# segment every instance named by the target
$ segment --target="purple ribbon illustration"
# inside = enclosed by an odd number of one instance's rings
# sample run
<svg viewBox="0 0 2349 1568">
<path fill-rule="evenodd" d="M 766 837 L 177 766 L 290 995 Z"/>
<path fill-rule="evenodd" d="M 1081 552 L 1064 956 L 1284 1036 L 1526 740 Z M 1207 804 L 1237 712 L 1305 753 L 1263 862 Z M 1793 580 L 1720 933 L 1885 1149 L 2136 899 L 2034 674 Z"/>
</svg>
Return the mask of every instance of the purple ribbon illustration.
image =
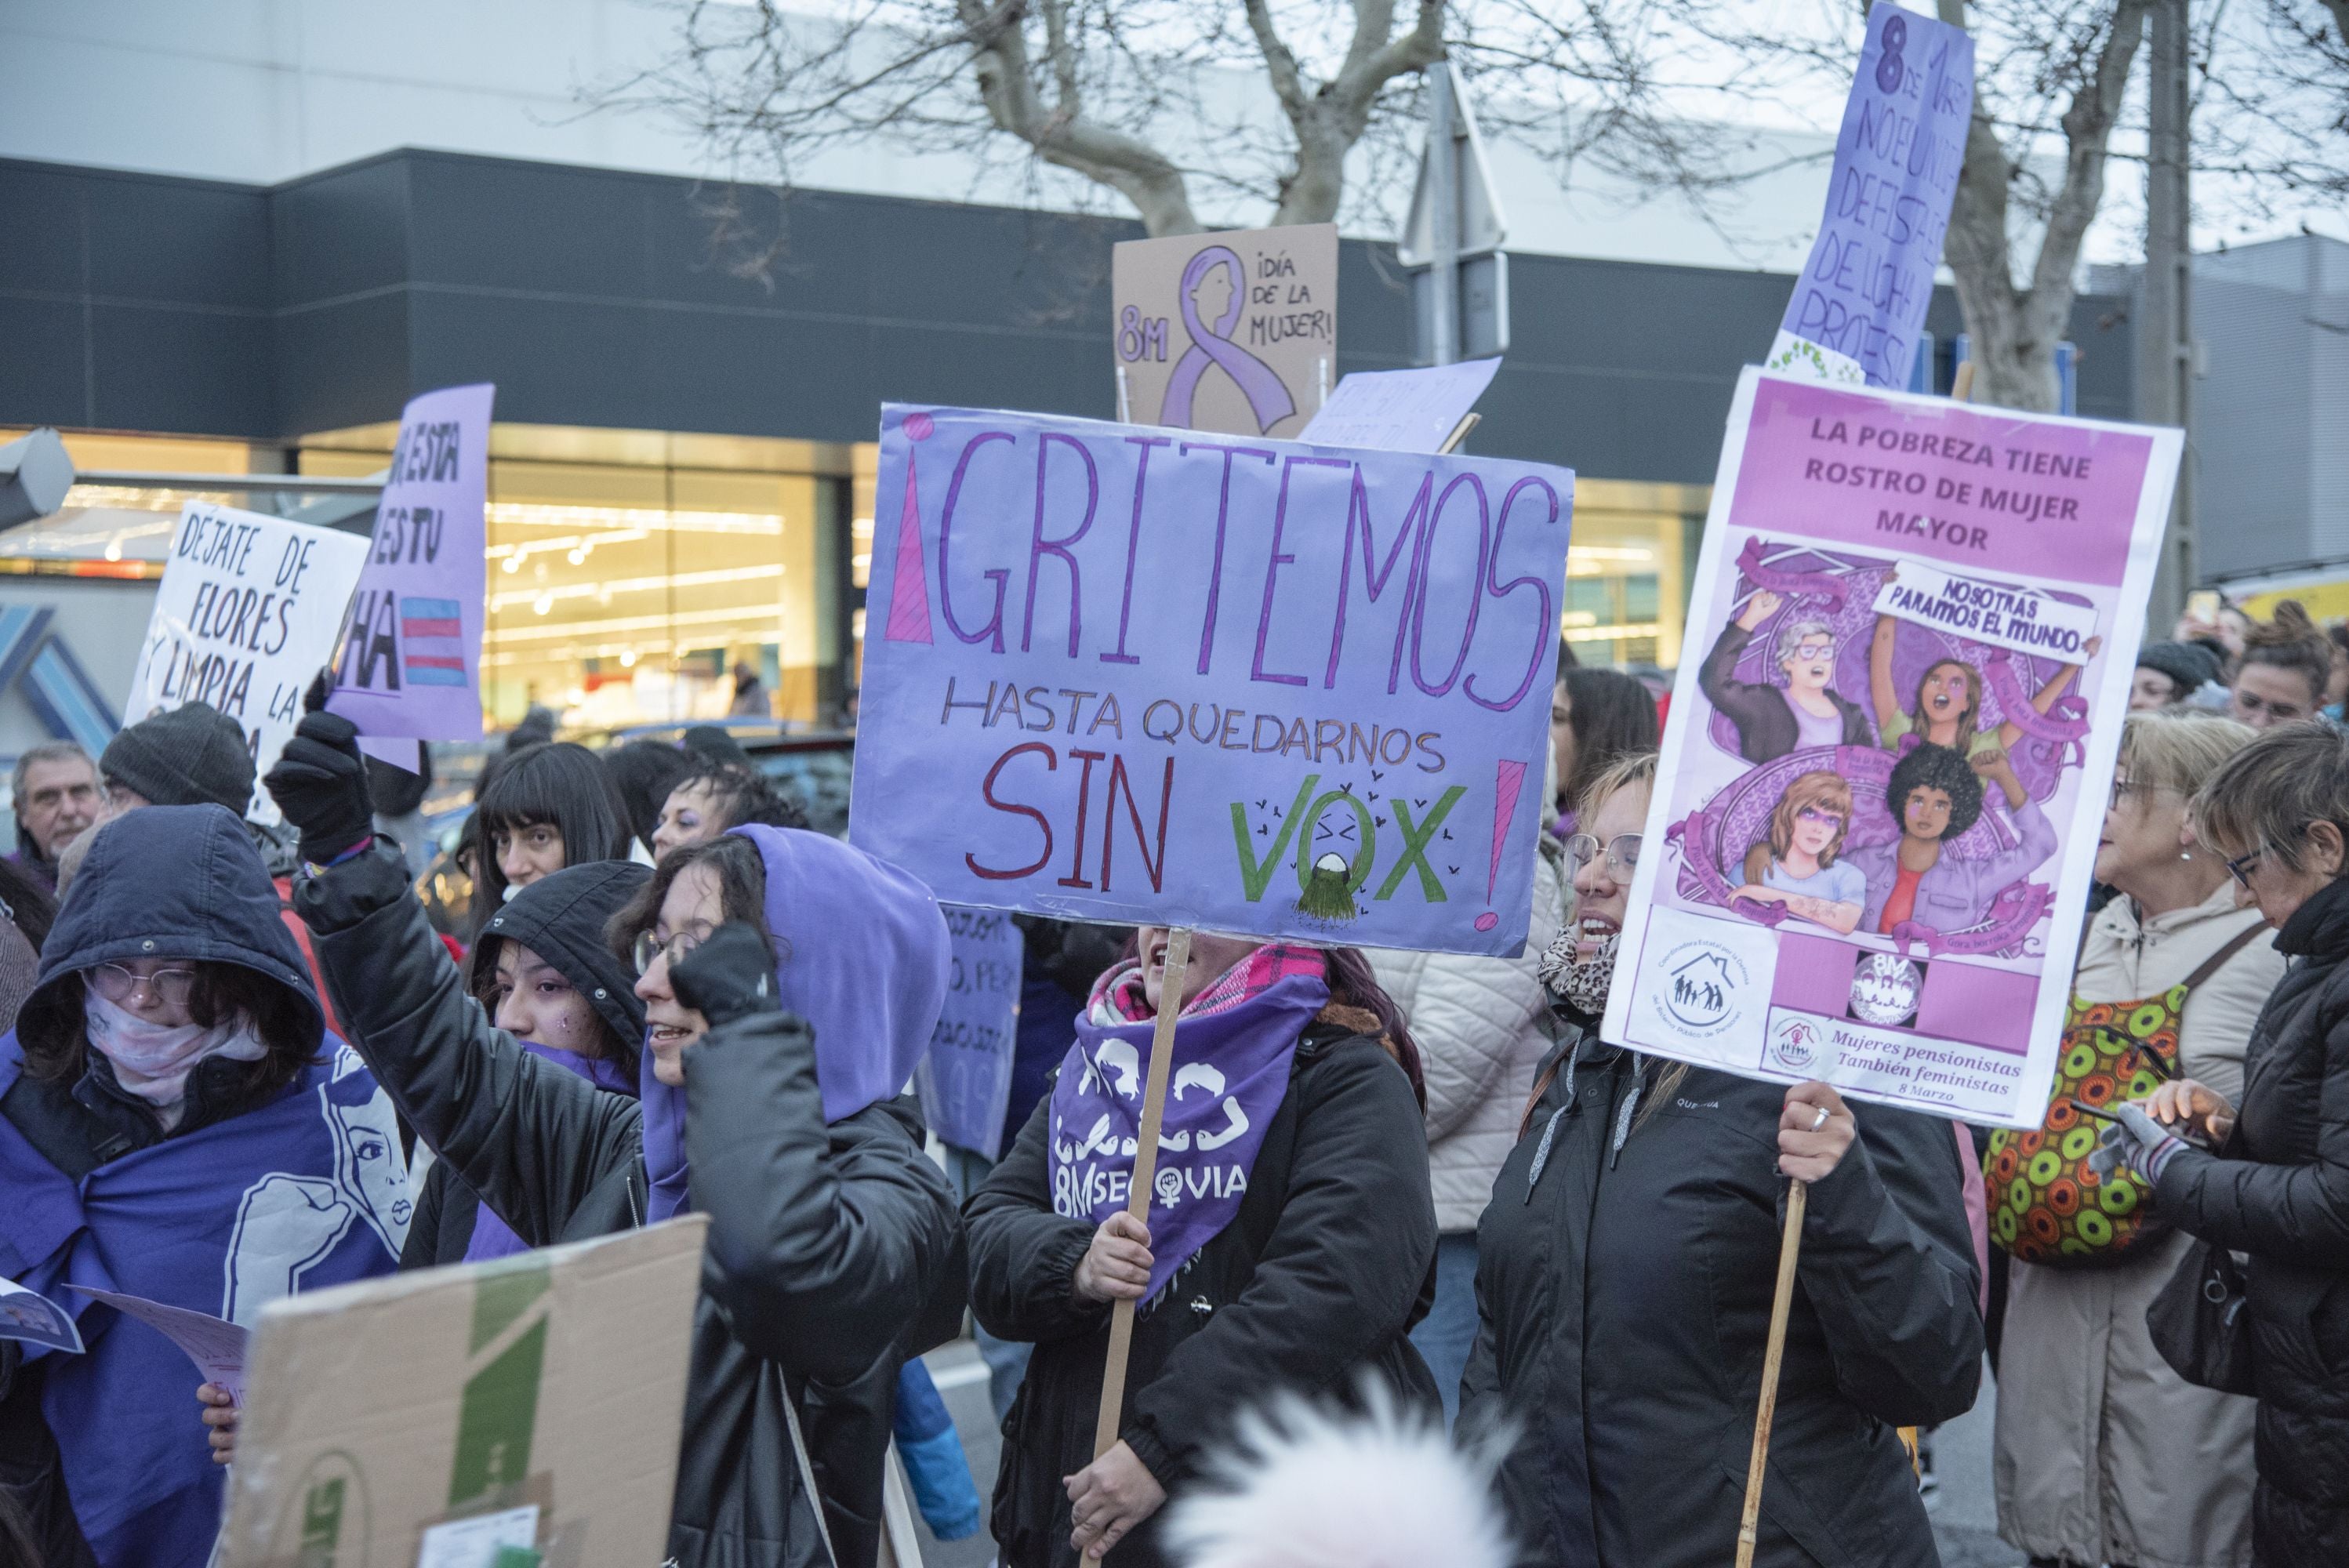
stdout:
<svg viewBox="0 0 2349 1568">
<path fill-rule="evenodd" d="M 1849 590 L 1842 575 L 1829 573 L 1781 571 L 1763 564 L 1764 546 L 1758 538 L 1749 537 L 1736 562 L 1739 571 L 1758 587 L 1791 598 L 1808 593 L 1827 600 L 1830 614 L 1841 610 Z"/>
<path fill-rule="evenodd" d="M 1158 423 L 1169 427 L 1190 428 L 1193 420 L 1193 400 L 1200 380 L 1211 365 L 1222 367 L 1246 397 L 1263 433 L 1296 411 L 1293 400 L 1276 371 L 1227 337 L 1244 313 L 1247 289 L 1246 270 L 1240 257 L 1227 247 L 1214 244 L 1196 253 L 1186 266 L 1179 284 L 1177 306 L 1192 344 L 1178 360 L 1164 394 Z M 1228 266 L 1233 287 L 1227 309 L 1211 329 L 1201 321 L 1192 295 L 1209 270 L 1218 265 Z"/>
<path fill-rule="evenodd" d="M 2036 739 L 2062 743 L 2081 740 L 2088 727 L 2084 705 L 2071 705 L 2077 712 L 2069 711 L 2060 699 L 2048 715 L 2042 715 L 2033 706 L 2007 649 L 1997 649 L 1989 655 L 1982 669 L 1990 687 L 1999 700 L 2002 720 L 2013 723 L 2025 734 Z"/>
</svg>

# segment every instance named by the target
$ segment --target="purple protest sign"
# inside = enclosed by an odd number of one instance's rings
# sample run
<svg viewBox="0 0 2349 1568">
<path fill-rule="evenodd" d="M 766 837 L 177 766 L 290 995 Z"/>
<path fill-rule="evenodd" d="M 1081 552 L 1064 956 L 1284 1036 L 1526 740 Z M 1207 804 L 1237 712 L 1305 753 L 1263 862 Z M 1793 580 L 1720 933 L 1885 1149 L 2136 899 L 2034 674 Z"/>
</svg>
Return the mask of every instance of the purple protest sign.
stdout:
<svg viewBox="0 0 2349 1568">
<path fill-rule="evenodd" d="M 479 384 L 430 391 L 409 401 L 378 511 L 372 547 L 353 597 L 328 708 L 354 721 L 367 736 L 440 739 L 475 738 L 482 732 L 480 663 L 484 618 L 486 464 L 494 387 Z"/>
<path fill-rule="evenodd" d="M 916 1069 L 916 1087 L 926 1126 L 947 1144 L 976 1152 L 991 1161 L 998 1157 L 1009 1099 L 1024 963 L 1024 937 L 1010 917 L 999 913 L 947 906 L 942 910 L 948 925 L 951 956 L 947 992 L 928 1047 Z"/>
<path fill-rule="evenodd" d="M 1511 954 L 1525 942 L 1573 476 L 1549 465 L 1227 438 L 1022 414 L 891 406 L 884 409 L 871 604 L 851 829 L 853 841 L 922 876 L 944 902 L 1104 922 L 1175 924 L 1319 942 Z"/>
<path fill-rule="evenodd" d="M 1502 364 L 1498 356 L 1464 363 L 1391 371 L 1356 372 L 1346 377 L 1298 438 L 1308 442 L 1402 451 L 1439 452 L 1465 419 Z"/>
<path fill-rule="evenodd" d="M 1907 389 L 1961 171 L 1972 103 L 1974 48 L 1967 33 L 1884 0 L 1870 10 L 1861 55 L 1840 128 L 1821 229 L 1790 299 L 1767 368 Z"/>
<path fill-rule="evenodd" d="M 1740 383 L 1693 581 L 1689 629 L 1601 1032 L 1609 1041 L 1767 1080 L 1826 1079 L 1847 1095 L 2012 1126 L 2039 1126 L 2059 1051 L 2076 935 L 2090 883 L 2148 593 L 2183 438 L 2178 433 L 1778 378 L 1750 368 Z"/>
</svg>

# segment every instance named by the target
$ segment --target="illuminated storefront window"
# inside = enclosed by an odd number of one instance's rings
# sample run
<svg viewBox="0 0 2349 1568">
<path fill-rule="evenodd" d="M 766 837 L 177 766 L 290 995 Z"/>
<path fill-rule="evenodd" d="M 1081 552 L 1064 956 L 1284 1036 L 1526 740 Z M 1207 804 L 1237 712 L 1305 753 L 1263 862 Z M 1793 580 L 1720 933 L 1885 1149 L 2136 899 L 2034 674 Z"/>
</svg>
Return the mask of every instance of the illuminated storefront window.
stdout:
<svg viewBox="0 0 2349 1568">
<path fill-rule="evenodd" d="M 1685 622 L 1688 573 L 1709 495 L 1709 487 L 1617 481 L 1578 477 L 1573 531 L 1561 632 L 1584 664 L 1674 668 L 1679 664 Z"/>
<path fill-rule="evenodd" d="M 492 724 L 511 726 L 534 703 L 554 708 L 568 727 L 607 727 L 729 717 L 771 717 L 810 725 L 837 722 L 842 697 L 840 511 L 851 455 L 846 448 L 776 439 L 499 424 L 492 428 L 487 523 L 488 615 L 483 651 L 483 694 Z M 299 455 L 303 473 L 370 473 L 387 462 L 395 429 L 388 424 L 304 439 Z"/>
</svg>

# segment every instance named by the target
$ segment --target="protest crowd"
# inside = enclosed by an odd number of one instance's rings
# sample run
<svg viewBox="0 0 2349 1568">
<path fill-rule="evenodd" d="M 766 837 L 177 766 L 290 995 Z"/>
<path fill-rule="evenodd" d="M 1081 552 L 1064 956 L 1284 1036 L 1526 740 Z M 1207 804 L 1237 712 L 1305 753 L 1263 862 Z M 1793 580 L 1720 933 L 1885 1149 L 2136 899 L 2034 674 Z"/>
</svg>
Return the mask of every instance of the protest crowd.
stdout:
<svg viewBox="0 0 2349 1568">
<path fill-rule="evenodd" d="M 2030 1568 L 2349 1568 L 2349 626 L 2202 590 L 2146 625 L 2184 436 L 1909 389 L 1976 88 L 1967 33 L 1889 4 L 1869 11 L 1849 115 L 1905 114 L 1875 148 L 1838 144 L 1837 183 L 1875 156 L 1881 216 L 1830 211 L 1821 245 L 1868 260 L 1805 271 L 1769 362 L 1744 369 L 1701 542 L 1692 531 L 1682 667 L 1582 663 L 1568 578 L 1575 474 L 1462 449 L 1499 359 L 1333 377 L 1336 224 L 1125 241 L 1116 288 L 1150 271 L 1179 329 L 1127 307 L 1117 419 L 887 402 L 859 562 L 852 809 L 838 824 L 725 722 L 768 717 L 779 665 L 716 659 L 693 722 L 609 730 L 487 686 L 482 577 L 525 564 L 485 542 L 490 383 L 417 395 L 360 532 L 188 501 L 120 727 L 20 752 L 0 887 L 0 1568 L 895 1568 L 918 1560 L 909 1516 L 1014 1568 L 1938 1568 L 1936 1432 L 1991 1398 L 1997 1534 Z M 290 671 L 248 707 L 200 612 L 271 528 Z M 956 1346 L 985 1384 L 997 1462 L 974 1467 L 928 1357 Z"/>
<path fill-rule="evenodd" d="M 263 783 L 285 826 L 243 820 L 255 781 L 233 723 L 194 704 L 127 727 L 98 758 L 55 745 L 16 765 L 18 851 L 0 867 L 12 1050 L 0 1123 L 13 1209 L 60 1212 L 151 1253 L 116 1278 L 160 1298 L 250 1244 L 219 1215 L 254 1170 L 320 1174 L 357 1140 L 373 1212 L 327 1235 L 302 1286 L 508 1254 L 698 1212 L 710 1220 L 668 1542 L 678 1563 L 871 1562 L 892 1425 L 936 1401 L 900 1378 L 972 1314 L 988 1346 L 1005 1438 L 990 1524 L 1005 1563 L 1212 1562 L 1219 1529 L 1313 1553 L 1342 1507 L 1291 1449 L 1381 1439 L 1353 1458 L 1361 1487 L 1403 1455 L 1444 1539 L 1544 1563 L 1715 1562 L 1733 1532 L 1786 1176 L 1808 1184 L 1810 1217 L 1781 1377 L 1760 1562 L 1933 1563 L 1916 1436 L 1974 1403 L 1987 1345 L 2001 1387 L 1995 1454 L 2002 1529 L 2038 1563 L 2135 1564 L 2349 1562 L 2348 1171 L 2349 743 L 2343 648 L 2287 603 L 2272 621 L 2188 624 L 2142 647 L 2095 869 L 2104 902 L 2079 942 L 2072 1010 L 2172 1042 L 2177 1064 L 2149 1098 L 2119 1103 L 2086 1160 L 2126 1169 L 2151 1199 L 2124 1257 L 2087 1270 L 1985 1219 L 2014 1183 L 2013 1150 L 1929 1116 L 1644 1057 L 1598 1035 L 1656 771 L 1657 696 L 1631 676 L 1560 658 L 1530 944 L 1518 960 L 1195 937 L 1175 1027 L 1224 1078 L 1250 1081 L 1266 1120 L 1243 1192 L 1164 1229 L 1056 1200 L 1055 1134 L 1102 1092 L 1071 1043 L 1154 1016 L 1171 934 L 1030 922 L 1030 997 L 1001 1160 L 955 1150 L 952 1178 L 926 1155 L 905 1085 L 938 1007 L 946 933 L 929 892 L 890 864 L 821 833 L 742 760 L 653 746 L 602 753 L 522 732 L 491 760 L 473 816 L 479 892 L 468 942 L 434 932 L 391 824 L 400 775 L 361 756 L 349 720 L 312 711 Z M 23 1561 L 58 1565 L 202 1561 L 243 1413 L 157 1337 L 114 1334 L 91 1356 L 31 1359 L 0 1341 L 6 1534 Z M 2166 1364 L 2146 1315 L 2189 1255 L 2235 1270 L 2247 1311 L 2206 1383 Z M 1111 1303 L 1141 1302 L 1117 1445 L 1092 1453 Z M 971 1486 L 948 1429 L 930 1493 Z"/>
</svg>

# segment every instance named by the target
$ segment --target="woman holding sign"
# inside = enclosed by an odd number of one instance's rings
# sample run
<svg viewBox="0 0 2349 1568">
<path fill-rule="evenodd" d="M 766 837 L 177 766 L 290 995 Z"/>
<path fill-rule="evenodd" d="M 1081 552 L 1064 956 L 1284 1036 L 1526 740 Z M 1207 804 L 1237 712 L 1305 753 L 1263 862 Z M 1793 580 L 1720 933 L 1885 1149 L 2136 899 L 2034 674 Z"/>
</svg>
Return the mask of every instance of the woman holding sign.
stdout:
<svg viewBox="0 0 2349 1568">
<path fill-rule="evenodd" d="M 688 1423 L 679 1457 L 668 1549 L 682 1568 L 808 1568 L 874 1560 L 892 1390 L 901 1359 L 950 1337 L 959 1319 L 964 1281 L 952 1201 L 943 1178 L 922 1154 L 918 1122 L 893 1102 L 929 1039 L 946 989 L 948 933 L 932 896 L 905 873 L 821 834 L 759 828 L 670 853 L 605 931 L 629 957 L 648 1030 L 635 1100 L 530 1051 L 487 1019 L 436 938 L 394 851 L 370 839 L 371 803 L 352 725 L 336 716 L 310 713 L 267 781 L 316 871 L 295 892 L 329 981 L 409 1123 L 469 1187 L 531 1247 L 590 1237 L 694 1211 L 709 1214 L 709 1258 L 693 1329 Z"/>
<path fill-rule="evenodd" d="M 1545 965 L 1575 1037 L 1547 1063 L 1518 1146 L 1504 1166 L 1479 1232 L 1480 1338 L 1463 1385 L 1461 1427 L 1471 1434 L 1518 1429 L 1499 1480 L 1524 1560 L 1598 1568 L 1715 1568 L 1733 1556 L 1763 1369 L 1787 1176 L 1809 1183 L 1808 1210 L 1761 1503 L 1757 1563 L 1774 1568 L 1930 1568 L 1940 1557 L 1897 1427 L 1946 1420 L 1972 1406 L 1983 1345 L 1957 1150 L 1944 1122 L 1883 1107 L 1852 1108 L 1825 1082 L 1780 1087 L 1642 1056 L 1598 1039 L 1655 771 L 1653 753 L 1629 758 L 1594 781 L 1579 806 L 1584 832 L 1573 842 L 1578 913 Z"/>
<path fill-rule="evenodd" d="M 1030 1369 L 1006 1421 L 992 1525 L 1004 1563 L 1032 1568 L 1110 1558 L 1123 1568 L 1161 1563 L 1156 1519 L 1241 1412 L 1283 1390 L 1345 1395 L 1366 1372 L 1440 1419 L 1438 1390 L 1406 1334 L 1431 1299 L 1436 1231 L 1412 1039 L 1359 952 L 1197 934 L 1191 942 L 1148 1224 L 1125 1212 L 1154 1018 L 1164 985 L 1168 931 L 1144 926 L 1132 955 L 1099 979 L 1051 1091 L 968 1207 L 975 1315 L 991 1333 L 1036 1345 Z M 1112 1303 L 1138 1302 L 1121 1439 L 1101 1458 L 1092 1457 Z"/>
</svg>

